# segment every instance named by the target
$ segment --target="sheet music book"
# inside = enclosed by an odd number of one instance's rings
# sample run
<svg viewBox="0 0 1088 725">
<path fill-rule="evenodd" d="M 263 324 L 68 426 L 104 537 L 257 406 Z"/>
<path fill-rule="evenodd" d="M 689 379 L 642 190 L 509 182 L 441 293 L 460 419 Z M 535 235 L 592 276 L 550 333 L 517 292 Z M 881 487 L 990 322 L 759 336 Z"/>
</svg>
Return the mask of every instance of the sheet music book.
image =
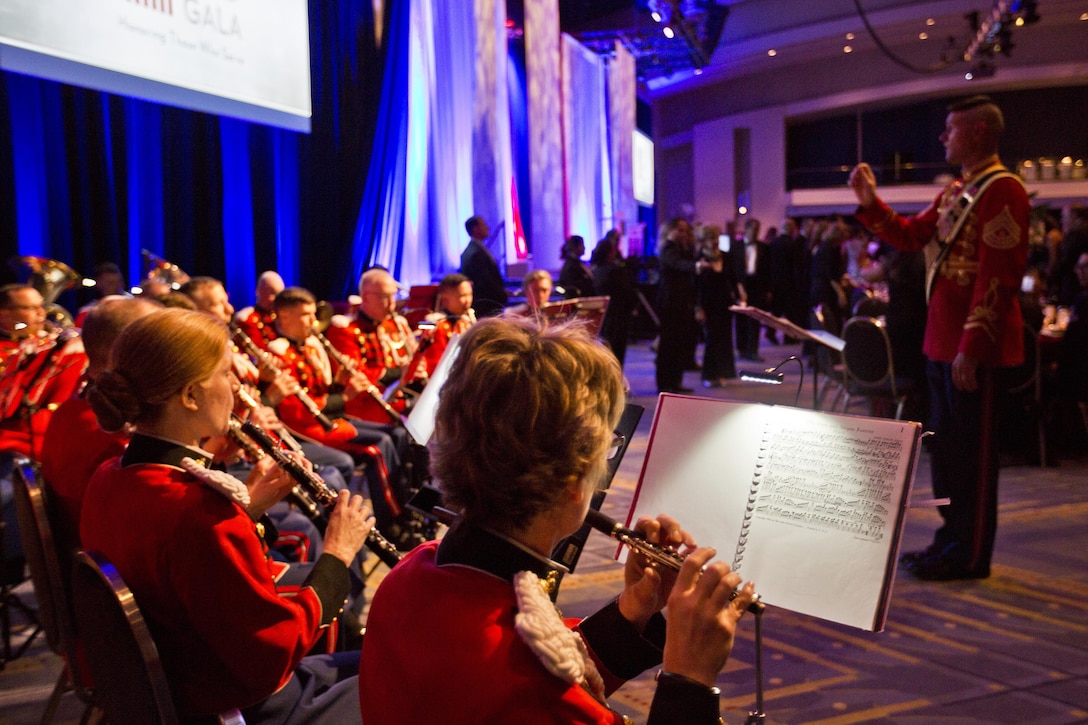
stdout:
<svg viewBox="0 0 1088 725">
<path fill-rule="evenodd" d="M 776 316 L 762 309 L 746 305 L 731 305 L 730 311 L 747 316 L 796 340 L 810 340 L 830 347 L 840 352 L 845 348 L 845 341 L 832 333 L 817 329 L 810 330 L 801 328 L 791 321 L 785 318 Z"/>
<path fill-rule="evenodd" d="M 641 475 L 627 523 L 632 526 L 639 516 L 667 514 L 679 520 L 700 545 L 716 547 L 718 555 L 755 586 L 767 604 L 871 631 L 882 631 L 885 623 L 908 501 L 920 449 L 920 423 L 809 411 L 804 409 L 663 394 L 659 399 Z"/>
<path fill-rule="evenodd" d="M 582 320 L 586 325 L 588 332 L 594 336 L 598 335 L 610 300 L 610 296 L 595 296 L 593 297 L 582 297 L 546 303 L 540 307 L 540 315 L 549 320 L 564 320 L 576 317 Z"/>
<path fill-rule="evenodd" d="M 435 428 L 435 419 L 440 392 L 460 351 L 460 334 L 455 334 L 450 338 L 446 348 L 423 390 L 414 404 L 410 413 L 404 420 L 406 430 L 418 444 L 426 446 Z"/>
</svg>

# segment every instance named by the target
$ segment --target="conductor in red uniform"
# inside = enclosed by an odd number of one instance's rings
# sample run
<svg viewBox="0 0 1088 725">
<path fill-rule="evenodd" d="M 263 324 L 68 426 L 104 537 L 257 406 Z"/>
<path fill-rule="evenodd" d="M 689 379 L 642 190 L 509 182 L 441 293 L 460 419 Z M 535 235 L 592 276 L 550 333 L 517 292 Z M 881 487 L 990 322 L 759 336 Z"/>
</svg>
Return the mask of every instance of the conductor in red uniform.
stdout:
<svg viewBox="0 0 1088 725">
<path fill-rule="evenodd" d="M 977 96 L 950 106 L 941 140 L 947 162 L 961 166 L 961 176 L 949 184 L 929 207 L 911 218 L 898 215 L 877 196 L 875 174 L 867 164 L 859 164 L 849 176 L 860 205 L 856 215 L 863 224 L 898 249 L 909 251 L 925 249 L 930 260 L 927 287 L 929 303 L 923 350 L 927 358 L 927 376 L 931 397 L 932 479 L 935 496 L 951 500 L 940 508 L 943 522 L 927 550 L 906 554 L 900 559 L 909 572 L 924 580 L 972 579 L 988 577 L 997 523 L 998 454 L 993 442 L 997 406 L 994 398 L 1002 392 L 1002 371 L 1023 363 L 1023 324 L 1018 295 L 1027 260 L 1030 202 L 1022 181 L 1003 166 L 998 156 L 998 142 L 1005 125 L 1001 111 L 987 96 Z"/>
</svg>

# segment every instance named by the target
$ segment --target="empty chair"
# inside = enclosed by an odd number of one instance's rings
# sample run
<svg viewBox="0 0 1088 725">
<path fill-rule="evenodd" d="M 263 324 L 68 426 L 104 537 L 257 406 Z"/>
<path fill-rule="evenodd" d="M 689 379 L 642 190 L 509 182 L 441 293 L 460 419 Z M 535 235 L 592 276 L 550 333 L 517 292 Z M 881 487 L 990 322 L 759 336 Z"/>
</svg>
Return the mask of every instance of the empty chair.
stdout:
<svg viewBox="0 0 1088 725">
<path fill-rule="evenodd" d="M 854 305 L 852 312 L 854 316 L 881 317 L 886 314 L 888 305 L 887 301 L 876 297 L 865 295 L 860 297 Z"/>
<path fill-rule="evenodd" d="M 890 342 L 884 323 L 872 317 L 853 317 L 844 325 L 843 336 L 846 344 L 843 353 L 844 381 L 846 392 L 843 407 L 845 412 L 853 398 L 864 397 L 874 402 L 874 412 L 879 415 L 885 402 L 895 403 L 895 419 L 901 419 L 904 405 L 913 386 L 913 380 L 895 374 Z"/>
<path fill-rule="evenodd" d="M 72 690 L 89 708 L 93 706 L 93 695 L 77 651 L 75 630 L 72 614 L 69 584 L 62 561 L 69 559 L 60 552 L 53 532 L 46 494 L 39 480 L 36 466 L 27 458 L 16 459 L 13 481 L 13 490 L 20 531 L 26 558 L 38 605 L 38 618 L 50 648 L 65 660 L 65 666 L 48 701 L 42 717 L 42 724 L 51 722 L 56 712 L 61 696 Z"/>
<path fill-rule="evenodd" d="M 113 565 L 100 555 L 80 550 L 75 556 L 72 575 L 72 588 L 77 624 L 87 651 L 87 659 L 95 685 L 96 700 L 110 723 L 140 723 L 148 725 L 175 725 L 179 720 L 157 650 L 133 595 Z M 236 710 L 219 716 L 220 723 L 244 723 Z"/>
</svg>

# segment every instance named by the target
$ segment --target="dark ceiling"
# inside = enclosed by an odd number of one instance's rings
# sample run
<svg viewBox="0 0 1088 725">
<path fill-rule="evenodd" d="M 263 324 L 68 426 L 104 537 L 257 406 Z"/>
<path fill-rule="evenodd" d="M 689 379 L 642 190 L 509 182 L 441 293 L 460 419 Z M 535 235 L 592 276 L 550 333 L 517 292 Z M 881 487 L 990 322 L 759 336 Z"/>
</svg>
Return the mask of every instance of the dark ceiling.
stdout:
<svg viewBox="0 0 1088 725">
<path fill-rule="evenodd" d="M 647 91 L 652 96 L 788 67 L 807 68 L 837 64 L 846 53 L 859 60 L 866 58 L 866 75 L 872 82 L 874 69 L 895 67 L 921 76 L 943 67 L 960 74 L 979 64 L 979 56 L 963 59 L 977 32 L 1001 14 L 1008 19 L 1030 7 L 1042 20 L 1006 33 L 981 57 L 991 74 L 994 68 L 1061 62 L 1083 63 L 1088 57 L 1086 0 L 804 0 L 559 0 L 561 28 L 584 44 L 606 55 L 618 40 L 635 56 L 640 80 L 640 95 Z M 672 23 L 676 31 L 672 40 L 664 35 L 664 25 L 651 18 L 652 9 L 663 9 L 684 20 Z"/>
</svg>

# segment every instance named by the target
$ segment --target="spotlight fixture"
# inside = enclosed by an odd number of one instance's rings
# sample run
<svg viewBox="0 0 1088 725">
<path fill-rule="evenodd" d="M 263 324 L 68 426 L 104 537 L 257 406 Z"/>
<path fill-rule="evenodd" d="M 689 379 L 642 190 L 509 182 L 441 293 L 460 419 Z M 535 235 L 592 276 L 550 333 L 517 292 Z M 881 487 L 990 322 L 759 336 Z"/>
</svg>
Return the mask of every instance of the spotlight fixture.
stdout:
<svg viewBox="0 0 1088 725">
<path fill-rule="evenodd" d="M 665 36 L 670 39 L 675 38 L 675 33 L 673 29 L 670 25 L 665 25 L 662 31 Z"/>
<path fill-rule="evenodd" d="M 1012 27 L 1036 23 L 1039 19 L 1035 0 L 996 0 L 990 14 L 981 20 L 977 13 L 969 13 L 967 17 L 975 29 L 975 35 L 964 54 L 964 60 L 971 62 L 999 52 L 1007 56 L 1011 53 L 1013 46 L 1011 39 Z M 975 78 L 982 77 L 978 71 L 985 73 L 986 69 L 972 69 L 972 74 Z M 987 75 L 994 75 L 991 69 Z"/>
</svg>

